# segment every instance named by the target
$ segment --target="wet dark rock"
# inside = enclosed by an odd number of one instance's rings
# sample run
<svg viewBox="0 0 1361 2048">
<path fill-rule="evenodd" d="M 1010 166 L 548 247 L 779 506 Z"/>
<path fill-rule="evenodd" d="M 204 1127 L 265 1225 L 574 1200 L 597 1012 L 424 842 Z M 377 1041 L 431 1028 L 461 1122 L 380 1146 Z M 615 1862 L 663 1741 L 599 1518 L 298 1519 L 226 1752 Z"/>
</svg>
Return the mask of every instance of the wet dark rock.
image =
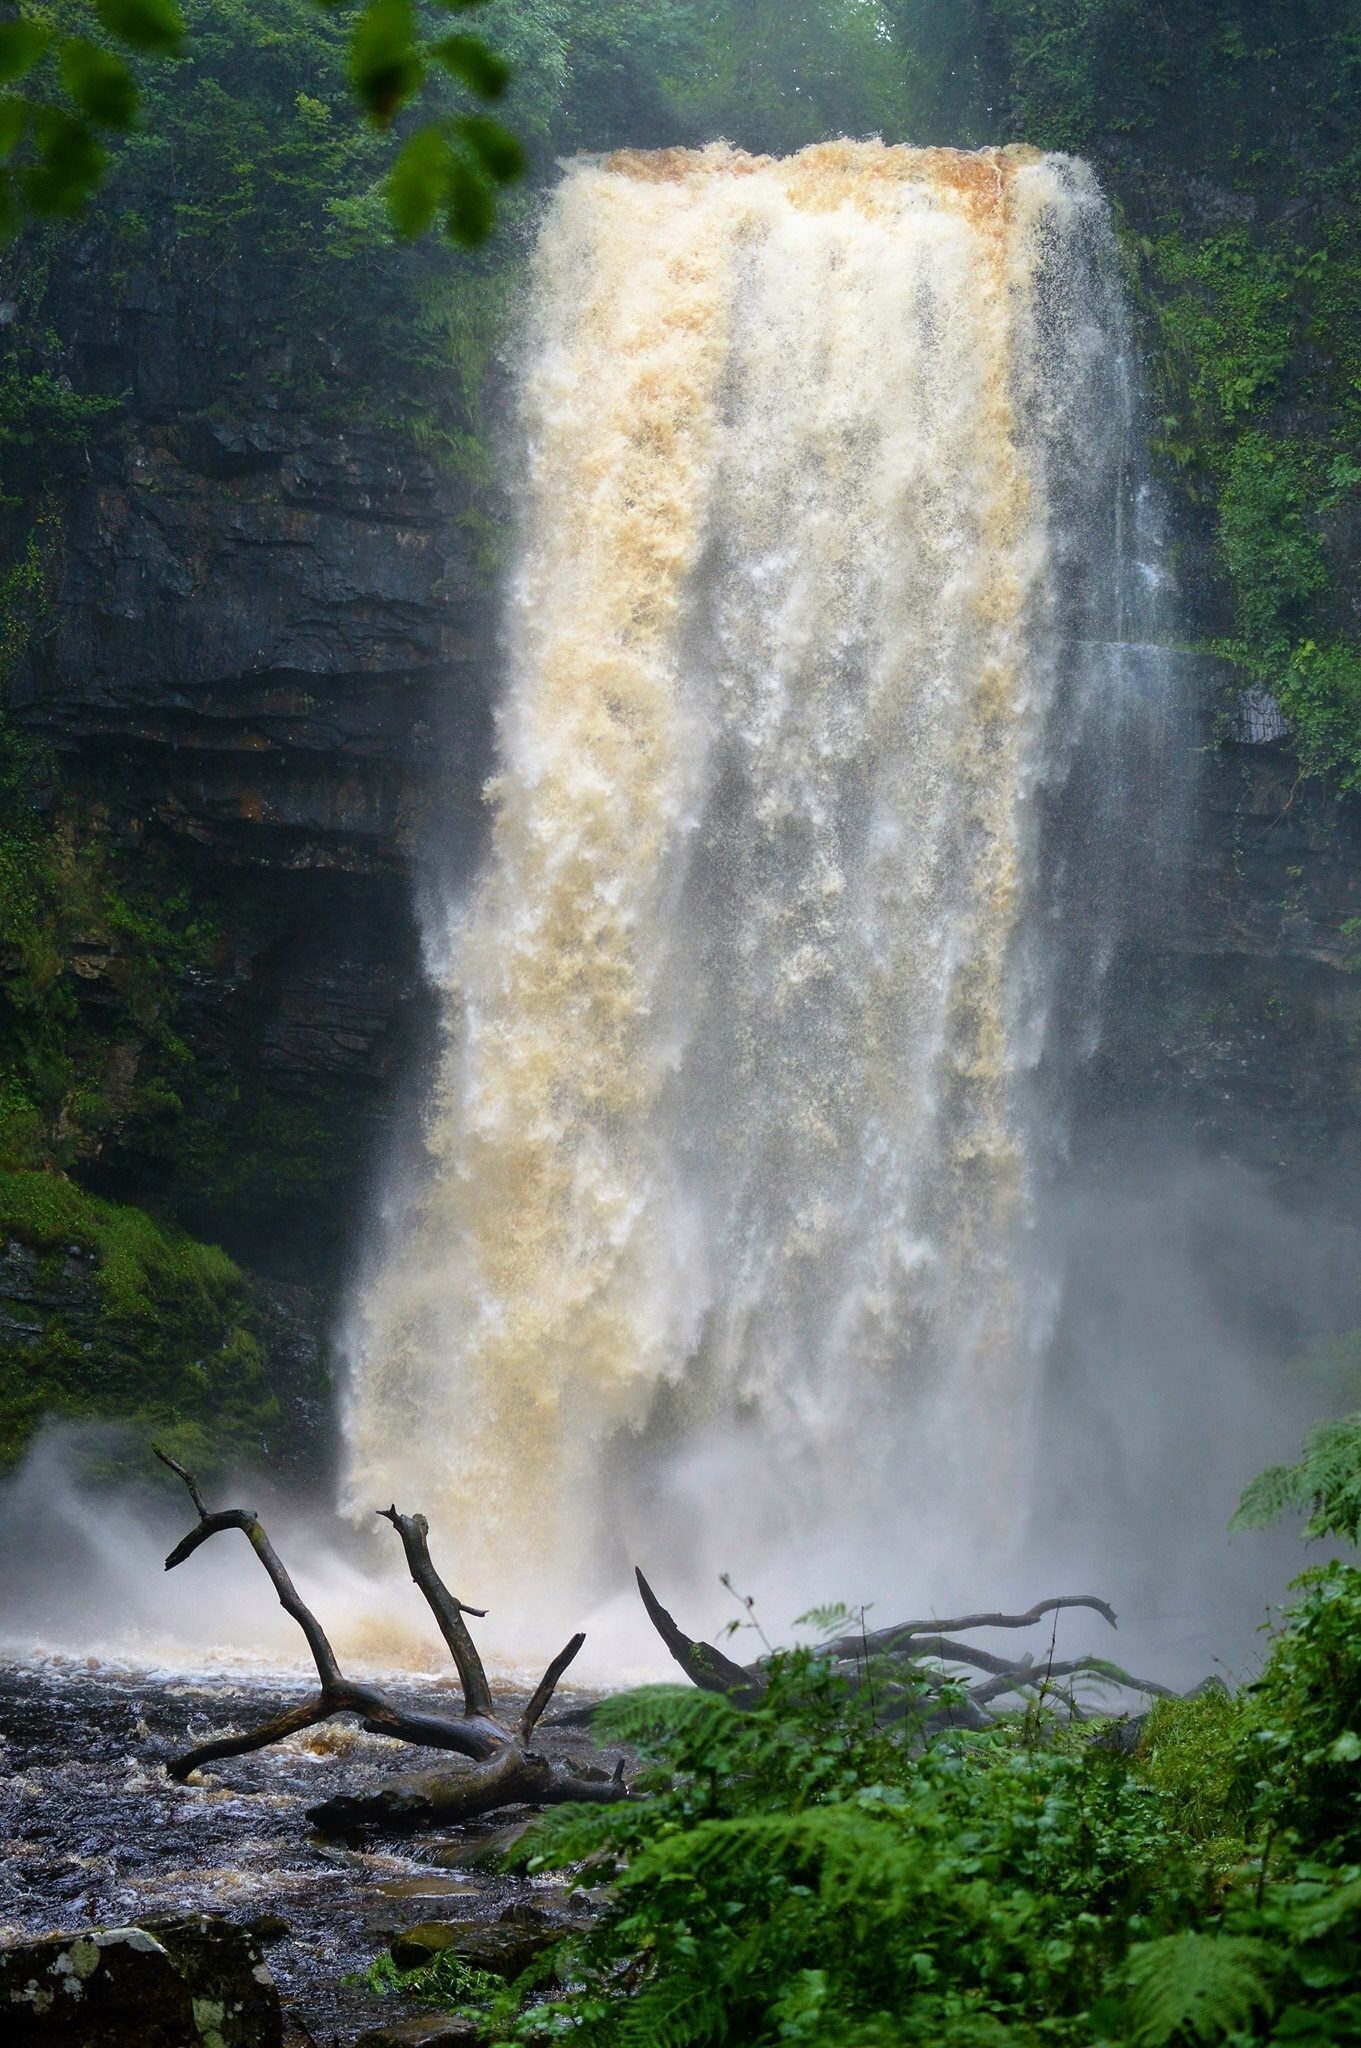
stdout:
<svg viewBox="0 0 1361 2048">
<path fill-rule="evenodd" d="M 245 1929 L 258 1945 L 265 1946 L 290 1938 L 292 1931 L 290 1923 L 280 1915 L 266 1912 L 254 1916 L 245 1923 Z"/>
<path fill-rule="evenodd" d="M 397 2019 L 367 2030 L 354 2041 L 351 2048 L 467 2048 L 486 2039 L 484 2031 L 475 2021 L 448 2014 L 421 2014 Z"/>
<path fill-rule="evenodd" d="M 0 1951 L 0 2004 L 6 2040 L 15 2048 L 44 2048 L 44 2044 L 71 2044 L 71 2048 L 130 2048 L 135 2040 L 141 2048 L 202 2048 L 188 1988 L 164 1946 L 142 1929 L 126 1928 L 52 1937 Z"/>
<path fill-rule="evenodd" d="M 279 1996 L 259 1944 L 248 1930 L 219 1915 L 192 1914 L 146 1919 L 143 1928 L 161 1942 L 190 1992 L 195 2020 L 205 2048 L 275 2048 L 283 2036 Z"/>
<path fill-rule="evenodd" d="M 78 759 L 81 774 L 104 784 L 118 813 L 214 848 L 225 858 L 302 869 L 370 871 L 401 865 L 411 850 L 435 769 L 430 742 L 449 723 L 467 735 L 468 797 L 475 797 L 489 643 L 488 608 L 460 535 L 458 494 L 427 459 L 375 435 L 340 436 L 297 419 L 134 428 L 69 506 L 65 563 L 49 621 L 13 686 L 14 713 Z"/>
<path fill-rule="evenodd" d="M 19 2048 L 201 2048 L 277 2048 L 282 2039 L 280 2004 L 270 1973 L 245 1931 L 213 1915 L 161 1919 L 145 1926 L 93 1929 L 15 1945 L 0 1951 L 0 2013 L 4 2016 L 6 2041 Z"/>
<path fill-rule="evenodd" d="M 412 862 L 427 843 L 466 866 L 480 842 L 489 744 L 494 611 L 465 535 L 463 487 L 399 435 L 345 431 L 269 407 L 227 419 L 202 417 L 203 392 L 180 376 L 182 305 L 122 326 L 119 308 L 84 308 L 77 287 L 65 317 L 79 357 L 105 316 L 118 336 L 113 387 L 129 396 L 126 424 L 65 487 L 61 541 L 43 617 L 6 689 L 6 716 L 54 749 L 60 790 L 130 866 L 147 859 L 218 933 L 213 956 L 184 977 L 169 1024 L 191 1057 L 176 1083 L 185 1126 L 168 1134 L 122 1124 L 148 1053 L 130 1037 L 99 1082 L 112 1113 L 80 1171 L 94 1191 L 167 1214 L 275 1281 L 311 1289 L 305 1343 L 318 1350 L 390 1128 L 399 1079 L 420 1056 L 430 1025 L 412 887 Z M 104 939 L 76 945 L 71 967 L 84 1009 L 108 1013 L 127 965 Z M 279 1435 L 303 1442 L 325 1423 L 310 1375 L 311 1420 L 293 1406 Z"/>
<path fill-rule="evenodd" d="M 560 1939 L 559 1931 L 545 1924 L 528 1926 L 502 1920 L 491 1925 L 473 1922 L 426 1922 L 403 1932 L 390 1943 L 390 1953 L 399 1970 L 416 1969 L 451 1951 L 468 1966 L 493 1973 L 510 1980 L 522 1973 L 537 1955 Z"/>
<path fill-rule="evenodd" d="M 530 1817 L 481 1835 L 470 1834 L 447 1843 L 433 1845 L 430 1852 L 432 1862 L 443 1868 L 482 1871 L 498 1871 L 533 1823 Z"/>
<path fill-rule="evenodd" d="M 1203 1152 L 1283 1182 L 1295 1192 L 1361 1189 L 1361 1068 L 1354 1053 L 1361 1024 L 1361 801 L 1302 778 L 1294 754 L 1279 740 L 1215 744 L 1209 710 L 1202 705 L 1175 736 L 1177 747 L 1198 752 L 1198 768 L 1182 880 L 1143 904 L 1108 988 L 1101 1046 L 1087 1076 L 1087 1093 L 1099 1114 L 1162 1121 Z"/>
<path fill-rule="evenodd" d="M 540 1906 L 530 1901 L 514 1901 L 503 1910 L 499 1917 L 499 1924 L 516 1926 L 534 1929 L 545 1929 L 552 1925 L 550 1915 Z"/>
</svg>

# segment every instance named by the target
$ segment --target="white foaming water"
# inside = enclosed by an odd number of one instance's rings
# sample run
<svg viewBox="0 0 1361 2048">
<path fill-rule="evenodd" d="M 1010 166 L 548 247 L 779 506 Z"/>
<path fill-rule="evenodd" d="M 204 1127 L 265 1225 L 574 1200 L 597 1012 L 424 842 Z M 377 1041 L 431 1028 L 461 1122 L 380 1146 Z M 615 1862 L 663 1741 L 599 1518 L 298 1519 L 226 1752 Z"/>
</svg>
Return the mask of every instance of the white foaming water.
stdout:
<svg viewBox="0 0 1361 2048">
<path fill-rule="evenodd" d="M 420 1184 L 402 1189 L 383 1260 L 353 1314 L 347 1495 L 358 1510 L 393 1497 L 426 1513 L 467 1597 L 514 1585 L 560 1622 L 621 1583 L 635 1555 L 671 1588 L 724 1567 L 759 1578 L 777 1556 L 804 1600 L 893 1588 L 948 1601 L 957 1583 L 1004 1588 L 1029 1496 L 1037 1373 L 1055 1282 L 1033 1245 L 1036 1196 L 1062 1132 L 1059 1047 L 1090 1003 L 1106 940 L 1084 868 L 1112 839 L 1099 829 L 1046 863 L 1044 807 L 1082 744 L 1084 723 L 1121 682 L 1110 645 L 1139 632 L 1123 610 L 1129 371 L 1102 199 L 1081 164 L 1025 149 L 961 153 L 835 142 L 778 162 L 715 147 L 576 163 L 563 178 L 540 237 L 521 381 L 522 533 L 511 589 L 492 849 L 480 882 L 433 933 L 448 1033 Z"/>
</svg>

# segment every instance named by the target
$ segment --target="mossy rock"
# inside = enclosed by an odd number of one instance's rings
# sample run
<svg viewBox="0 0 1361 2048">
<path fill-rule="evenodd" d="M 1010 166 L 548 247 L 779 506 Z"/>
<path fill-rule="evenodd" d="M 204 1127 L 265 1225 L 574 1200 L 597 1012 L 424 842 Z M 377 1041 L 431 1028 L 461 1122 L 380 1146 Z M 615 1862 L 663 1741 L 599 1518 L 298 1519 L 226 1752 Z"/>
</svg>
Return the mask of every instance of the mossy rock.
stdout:
<svg viewBox="0 0 1361 2048">
<path fill-rule="evenodd" d="M 403 1971 L 419 1969 L 451 1950 L 468 1967 L 512 1980 L 522 1973 L 538 1954 L 561 1939 L 561 1930 L 545 1926 L 529 1926 L 504 1921 L 489 1925 L 485 1923 L 432 1921 L 419 1924 L 395 1937 L 389 1947 L 394 1963 Z"/>
</svg>

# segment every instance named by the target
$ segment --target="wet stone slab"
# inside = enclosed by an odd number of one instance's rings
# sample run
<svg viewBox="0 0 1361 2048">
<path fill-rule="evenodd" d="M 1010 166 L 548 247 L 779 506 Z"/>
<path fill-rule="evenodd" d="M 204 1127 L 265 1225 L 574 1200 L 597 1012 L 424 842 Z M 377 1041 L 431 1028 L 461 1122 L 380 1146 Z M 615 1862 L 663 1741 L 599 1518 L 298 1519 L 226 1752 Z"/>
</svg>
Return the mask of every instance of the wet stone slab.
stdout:
<svg viewBox="0 0 1361 2048">
<path fill-rule="evenodd" d="M 502 1815 L 461 1832 L 345 1845 L 317 1840 L 304 1814 L 309 1806 L 392 1773 L 429 1767 L 431 1758 L 344 1724 L 326 1724 L 263 1753 L 222 1762 L 181 1786 L 166 1777 L 163 1761 L 212 1731 L 251 1726 L 305 1695 L 307 1684 L 214 1675 L 176 1677 L 54 1660 L 0 1674 L 0 1942 L 218 1913 L 254 1931 L 280 1993 L 286 2044 L 349 2048 L 365 2033 L 418 2020 L 419 2013 L 343 1980 L 365 1968 L 403 1928 L 435 1920 L 496 1924 L 513 1903 L 534 1902 L 564 1926 L 575 1917 L 560 1882 L 503 1875 L 485 1850 L 514 1836 Z M 457 1694 L 446 1681 L 414 1678 L 407 1689 L 412 1706 L 447 1711 Z M 583 1763 L 595 1756 L 587 1733 L 567 1728 L 548 1731 L 544 1748 Z"/>
</svg>

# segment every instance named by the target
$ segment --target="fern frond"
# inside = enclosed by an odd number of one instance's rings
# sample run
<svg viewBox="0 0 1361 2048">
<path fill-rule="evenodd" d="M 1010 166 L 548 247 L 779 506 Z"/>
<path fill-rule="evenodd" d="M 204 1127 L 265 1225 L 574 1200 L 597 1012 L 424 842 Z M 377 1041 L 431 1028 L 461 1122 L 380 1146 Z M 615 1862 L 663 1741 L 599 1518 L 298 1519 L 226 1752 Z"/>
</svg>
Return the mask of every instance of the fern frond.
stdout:
<svg viewBox="0 0 1361 2048">
<path fill-rule="evenodd" d="M 510 1860 L 514 1867 L 527 1867 L 534 1870 L 563 1868 L 585 1861 L 615 1847 L 626 1830 L 617 1809 L 611 1806 L 569 1805 L 542 1813 L 514 1846 Z"/>
<path fill-rule="evenodd" d="M 1231 1531 L 1268 1526 L 1287 1511 L 1308 1505 L 1308 1495 L 1300 1496 L 1298 1466 L 1276 1465 L 1262 1471 L 1246 1487 L 1230 1523 Z"/>
<path fill-rule="evenodd" d="M 1303 1532 L 1310 1539 L 1335 1537 L 1354 1543 L 1361 1539 L 1361 1416 L 1361 1412 L 1317 1426 L 1306 1439 L 1301 1459 L 1294 1465 L 1276 1465 L 1260 1474 L 1247 1486 L 1230 1526 L 1234 1529 L 1264 1526 L 1288 1511 L 1312 1510 Z"/>
<path fill-rule="evenodd" d="M 1275 1953 L 1266 1942 L 1244 1938 L 1182 1933 L 1135 1946 L 1125 1964 L 1124 1977 L 1129 1999 L 1130 2039 L 1135 2048 L 1167 2048 L 1178 2039 L 1209 2043 L 1248 2026 L 1259 2012 L 1270 2012 L 1273 2005 L 1272 1980 L 1276 1967 Z"/>
<path fill-rule="evenodd" d="M 725 1696 L 686 1685 L 656 1684 L 604 1698 L 593 1715 L 592 1730 L 597 1741 L 631 1745 L 664 1739 L 671 1740 L 738 1721 L 740 1714 Z"/>
<path fill-rule="evenodd" d="M 701 2048 L 722 2038 L 723 2001 L 717 1984 L 688 1976 L 672 1975 L 648 1985 L 620 2005 L 616 2013 L 613 2040 L 621 2048 Z"/>
</svg>

